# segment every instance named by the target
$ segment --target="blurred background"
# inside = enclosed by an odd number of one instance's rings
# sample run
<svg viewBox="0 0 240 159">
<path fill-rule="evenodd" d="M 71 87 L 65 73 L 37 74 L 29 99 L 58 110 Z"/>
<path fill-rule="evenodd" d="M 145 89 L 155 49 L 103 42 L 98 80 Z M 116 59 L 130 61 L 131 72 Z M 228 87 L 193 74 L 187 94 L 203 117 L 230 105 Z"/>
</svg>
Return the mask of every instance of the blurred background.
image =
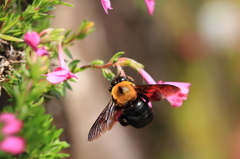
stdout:
<svg viewBox="0 0 240 159">
<path fill-rule="evenodd" d="M 171 107 L 166 100 L 152 104 L 156 116 L 153 123 L 143 129 L 136 129 L 132 127 L 122 127 L 118 122 L 114 128 L 92 143 L 88 143 L 87 136 L 92 125 L 111 98 L 108 89 L 111 83 L 102 77 L 101 70 L 87 70 L 78 74 L 78 82 L 72 85 L 74 90 L 68 92 L 66 98 L 62 101 L 54 101 L 48 104 L 48 111 L 54 113 L 55 121 L 57 125 L 65 130 L 62 139 L 66 140 L 71 143 L 71 147 L 65 151 L 71 154 L 71 159 L 152 159 L 240 159 L 240 53 L 240 0 L 156 0 L 155 11 L 153 16 L 148 15 L 144 0 L 111 0 L 113 10 L 109 10 L 108 15 L 104 12 L 100 0 L 66 0 L 64 1 L 75 5 L 76 7 L 58 6 L 54 13 L 56 17 L 52 21 L 52 27 L 76 30 L 82 20 L 87 19 L 95 22 L 96 30 L 83 40 L 78 42 L 70 49 L 76 59 L 81 59 L 81 67 L 96 59 L 100 59 L 106 62 L 117 52 L 124 51 L 126 57 L 132 58 L 145 65 L 145 70 L 156 80 L 186 82 L 191 83 L 190 92 L 187 100 L 178 108 Z M 135 71 L 130 68 L 125 68 L 125 72 L 136 80 L 136 84 L 143 84 L 143 78 Z"/>
</svg>

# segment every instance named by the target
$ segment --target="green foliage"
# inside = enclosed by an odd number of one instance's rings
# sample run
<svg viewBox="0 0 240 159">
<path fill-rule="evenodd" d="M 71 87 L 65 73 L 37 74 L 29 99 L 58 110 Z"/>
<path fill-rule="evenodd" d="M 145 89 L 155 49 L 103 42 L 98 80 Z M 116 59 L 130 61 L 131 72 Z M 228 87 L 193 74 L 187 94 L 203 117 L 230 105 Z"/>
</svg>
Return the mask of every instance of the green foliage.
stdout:
<svg viewBox="0 0 240 159">
<path fill-rule="evenodd" d="M 100 66 L 104 64 L 104 61 L 100 60 L 95 60 L 91 62 L 90 65 L 96 65 Z"/>
<path fill-rule="evenodd" d="M 136 69 L 144 66 L 131 59 L 121 57 L 125 52 L 117 52 L 106 64 L 101 60 L 94 60 L 88 65 L 82 67 L 78 67 L 80 60 L 74 59 L 68 47 L 73 45 L 74 40 L 83 39 L 94 30 L 92 21 L 83 20 L 76 33 L 72 33 L 70 29 L 64 33 L 64 29 L 60 28 L 49 28 L 50 20 L 53 16 L 48 14 L 49 11 L 55 9 L 55 5 L 60 4 L 70 6 L 70 4 L 64 3 L 59 0 L 5 0 L 5 2 L 0 1 L 0 40 L 1 60 L 5 60 L 10 66 L 5 68 L 1 74 L 5 76 L 0 83 L 0 85 L 8 93 L 11 98 L 12 106 L 5 106 L 3 112 L 13 113 L 16 117 L 24 123 L 23 129 L 16 135 L 23 137 L 26 142 L 26 147 L 24 153 L 13 156 L 0 150 L 0 158 L 9 159 L 60 159 L 69 155 L 61 152 L 61 150 L 70 146 L 67 142 L 58 140 L 63 130 L 59 129 L 52 125 L 53 117 L 45 112 L 44 101 L 55 97 L 59 100 L 66 95 L 66 90 L 71 88 L 69 82 L 75 82 L 74 78 L 57 84 L 52 84 L 47 81 L 45 75 L 52 71 L 50 68 L 50 59 L 59 57 L 60 48 L 62 47 L 69 60 L 68 69 L 74 74 L 87 68 L 102 69 L 103 76 L 110 81 L 116 76 L 108 67 L 117 66 L 117 68 L 123 66 L 130 66 Z M 27 46 L 23 41 L 23 35 L 32 31 L 37 32 L 41 42 L 35 46 Z M 39 48 L 45 48 L 48 52 L 50 56 L 38 56 L 36 53 Z M 66 68 L 64 64 L 56 67 Z M 0 138 L 4 137 L 0 132 Z"/>
<path fill-rule="evenodd" d="M 19 0 L 5 0 L 5 3 L 0 5 L 0 20 L 1 24 L 0 28 L 1 38 L 5 40 L 12 41 L 16 41 L 15 38 L 19 39 L 20 38 L 21 38 L 24 33 L 30 29 L 30 30 L 34 30 L 38 31 L 43 30 L 49 27 L 48 19 L 53 17 L 54 16 L 48 14 L 47 12 L 53 9 L 54 9 L 53 5 L 60 4 L 71 6 L 70 4 L 64 3 L 59 0 L 53 0 L 55 1 L 47 0 L 33 0 L 32 4 L 30 4 L 26 6 L 23 5 L 26 3 L 21 3 L 21 1 Z M 40 20 L 41 22 L 45 21 L 48 23 L 42 23 L 45 25 L 37 25 Z M 17 9 L 13 7 L 13 5 L 17 5 Z M 13 38 L 9 38 L 10 35 Z"/>
<path fill-rule="evenodd" d="M 24 126 L 22 130 L 19 135 L 25 138 L 27 143 L 26 148 L 26 152 L 16 157 L 20 159 L 27 158 L 61 158 L 69 155 L 58 152 L 70 145 L 65 142 L 59 141 L 59 137 L 62 132 L 62 129 L 56 129 L 52 124 L 52 117 L 48 114 L 45 113 L 45 109 L 43 106 L 44 99 L 42 96 L 45 89 L 49 84 L 41 75 L 45 70 L 40 67 L 42 67 L 41 62 L 42 64 L 42 57 L 38 57 L 37 61 L 27 69 L 23 67 L 20 73 L 14 72 L 19 77 L 13 78 L 8 82 L 3 82 L 2 84 L 7 91 L 12 97 L 14 105 L 13 107 L 9 106 L 5 107 L 4 110 L 6 112 L 11 112 L 17 115 L 19 119 L 24 122 Z M 39 74 L 40 75 L 32 75 L 37 69 Z"/>
<path fill-rule="evenodd" d="M 90 22 L 86 20 L 84 20 L 81 24 L 78 29 L 78 32 L 76 37 L 77 39 L 81 39 L 85 38 L 87 34 L 91 33 L 91 32 L 95 30 L 91 27 L 95 24 L 92 22 Z"/>
<path fill-rule="evenodd" d="M 110 69 L 106 68 L 104 69 L 102 69 L 102 71 L 104 78 L 105 78 L 109 81 L 112 81 L 115 76 L 114 72 L 113 74 L 112 71 Z"/>
<path fill-rule="evenodd" d="M 5 40 L 10 41 L 22 42 L 23 40 L 12 36 L 1 34 L 0 33 L 0 38 Z"/>
<path fill-rule="evenodd" d="M 5 0 L 4 2 L 0 0 L 0 43 L 13 48 L 13 52 L 18 53 L 24 50 L 25 58 L 18 58 L 16 63 L 10 63 L 12 69 L 6 71 L 11 72 L 10 75 L 6 75 L 6 80 L 0 83 L 3 89 L 5 89 L 11 98 L 12 106 L 5 106 L 3 112 L 7 112 L 15 114 L 16 117 L 24 123 L 22 130 L 17 134 L 26 140 L 26 145 L 25 152 L 19 155 L 15 155 L 13 156 L 0 150 L 0 158 L 8 159 L 25 159 L 29 158 L 54 159 L 59 159 L 70 155 L 61 152 L 62 149 L 70 146 L 67 142 L 58 140 L 63 130 L 59 129 L 52 125 L 53 117 L 45 112 L 44 102 L 47 98 L 49 100 L 54 96 L 60 100 L 66 93 L 66 89 L 71 89 L 71 85 L 67 81 L 54 85 L 50 84 L 43 75 L 49 72 L 51 58 L 56 58 L 58 54 L 57 45 L 60 41 L 64 49 L 65 53 L 70 60 L 69 64 L 69 68 L 72 73 L 76 73 L 83 70 L 77 67 L 80 60 L 74 60 L 68 48 L 77 39 L 82 39 L 94 30 L 92 27 L 95 23 L 85 20 L 81 23 L 77 32 L 72 34 L 70 30 L 65 32 L 64 37 L 62 34 L 65 30 L 58 28 L 50 29 L 50 20 L 53 16 L 48 13 L 49 11 L 54 9 L 57 4 L 72 6 L 71 4 L 65 3 L 59 0 Z M 41 40 L 39 47 L 44 46 L 50 54 L 50 58 L 45 56 L 41 57 L 37 56 L 32 48 L 28 47 L 23 42 L 23 35 L 28 31 L 35 31 L 39 33 Z M 0 45 L 1 55 L 7 60 L 13 57 L 8 57 L 7 54 L 9 50 Z"/>
<path fill-rule="evenodd" d="M 68 66 L 70 70 L 72 73 L 76 73 L 80 71 L 78 70 L 77 69 L 77 64 L 81 61 L 79 60 L 74 60 L 70 63 L 69 64 Z"/>
<path fill-rule="evenodd" d="M 143 68 L 144 66 L 140 63 L 132 59 L 124 57 L 120 57 L 125 53 L 123 52 L 118 52 L 111 57 L 113 58 L 110 58 L 109 63 L 108 61 L 105 65 L 104 61 L 100 60 L 96 60 L 92 61 L 89 65 L 86 65 L 80 68 L 80 71 L 82 71 L 88 68 L 95 69 L 102 69 L 103 77 L 110 81 L 115 77 L 115 74 L 107 67 L 112 67 L 117 66 L 117 70 L 120 71 L 121 67 L 129 66 L 133 68 L 134 69 L 139 72 L 139 68 Z"/>
<path fill-rule="evenodd" d="M 109 61 L 110 62 L 114 64 L 114 63 L 118 61 L 118 57 L 119 58 L 125 53 L 123 52 L 119 52 L 115 54 Z"/>
</svg>

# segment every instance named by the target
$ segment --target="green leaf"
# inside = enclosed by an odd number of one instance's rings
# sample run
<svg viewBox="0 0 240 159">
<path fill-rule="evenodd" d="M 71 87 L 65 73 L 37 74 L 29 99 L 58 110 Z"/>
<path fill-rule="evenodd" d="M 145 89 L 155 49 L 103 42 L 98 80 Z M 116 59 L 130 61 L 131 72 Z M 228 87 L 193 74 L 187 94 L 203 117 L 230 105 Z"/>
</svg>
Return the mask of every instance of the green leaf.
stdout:
<svg viewBox="0 0 240 159">
<path fill-rule="evenodd" d="M 32 107 L 37 107 L 43 104 L 44 100 L 44 97 L 42 97 L 38 100 L 40 101 L 35 102 L 37 103 L 32 104 Z"/>
<path fill-rule="evenodd" d="M 10 76 L 7 77 L 8 81 L 1 83 L 2 87 L 9 93 L 12 98 L 11 101 L 11 106 L 4 107 L 3 111 L 14 113 L 17 119 L 21 120 L 24 124 L 21 130 L 17 135 L 23 137 L 26 141 L 27 144 L 24 153 L 17 155 L 8 155 L 10 154 L 0 152 L 0 158 L 6 159 L 10 158 L 19 159 L 41 158 L 42 159 L 59 159 L 70 155 L 59 152 L 64 148 L 69 147 L 67 143 L 59 140 L 62 130 L 53 126 L 53 119 L 51 114 L 47 114 L 43 105 L 44 103 L 45 96 L 55 96 L 60 99 L 66 94 L 66 89 L 72 89 L 68 82 L 72 80 L 69 80 L 57 85 L 51 85 L 45 78 L 44 73 L 45 75 L 50 67 L 49 59 L 54 57 L 45 58 L 47 56 L 36 58 L 34 50 L 30 47 L 26 47 L 26 45 L 21 38 L 28 31 L 33 31 L 40 32 L 49 27 L 51 15 L 47 12 L 55 8 L 56 4 L 62 4 L 70 6 L 74 6 L 69 4 L 61 2 L 63 0 L 3 0 L 0 6 L 0 19 L 1 23 L 0 32 L 0 39 L 2 39 L 10 42 L 15 51 L 23 51 L 26 63 L 14 64 L 13 69 Z M 44 46 L 49 52 L 53 52 L 57 49 L 55 42 L 60 40 L 62 37 L 62 30 L 58 29 L 54 29 L 48 34 L 41 35 L 41 43 L 38 47 Z M 69 50 L 65 47 L 64 51 L 71 60 L 70 66 L 74 72 L 81 71 L 77 66 L 80 60 L 74 60 Z M 67 46 L 73 43 L 77 34 L 72 35 L 69 31 L 65 33 L 65 37 L 71 37 L 69 43 L 62 45 Z M 91 30 L 88 25 L 83 28 L 85 29 L 79 37 L 87 35 Z"/>
<path fill-rule="evenodd" d="M 72 88 L 70 84 L 69 85 L 68 81 L 64 81 L 63 83 L 65 87 L 71 90 L 72 90 Z"/>
<path fill-rule="evenodd" d="M 122 56 L 124 53 L 125 52 L 119 52 L 117 53 L 111 58 L 109 62 L 113 62 L 111 63 L 113 64 L 118 61 L 118 58 Z"/>
<path fill-rule="evenodd" d="M 109 81 L 112 81 L 114 79 L 115 75 L 116 74 L 112 73 L 112 71 L 107 68 L 103 69 L 102 68 L 102 72 L 104 77 L 105 78 Z"/>
<path fill-rule="evenodd" d="M 2 17 L 1 16 L 0 21 L 6 21 L 7 17 Z"/>
<path fill-rule="evenodd" d="M 12 41 L 21 42 L 24 40 L 17 38 L 13 37 L 8 35 L 0 34 L 0 38 L 5 40 L 8 41 Z"/>
<path fill-rule="evenodd" d="M 77 34 L 76 39 L 81 39 L 85 38 L 87 34 L 91 33 L 94 29 L 95 28 L 91 28 L 94 26 L 94 23 L 90 21 L 84 20 L 80 25 L 78 29 L 78 30 Z"/>
<path fill-rule="evenodd" d="M 122 66 L 129 66 L 138 71 L 139 72 L 140 71 L 139 68 L 145 68 L 143 67 L 145 66 L 140 63 L 136 61 L 131 59 L 127 59 L 126 61 L 125 59 L 123 63 L 125 64 Z"/>
<path fill-rule="evenodd" d="M 68 37 L 68 36 L 72 30 L 68 30 L 64 35 L 65 38 Z"/>
<path fill-rule="evenodd" d="M 44 88 L 48 85 L 48 81 L 44 80 L 46 81 L 41 81 L 43 82 L 39 83 L 32 88 L 31 93 L 30 91 L 28 97 L 27 101 L 30 101 L 39 99 L 39 97 L 43 94 Z"/>
<path fill-rule="evenodd" d="M 74 5 L 72 4 L 60 2 L 59 4 L 66 5 L 67 6 L 74 7 Z"/>
<path fill-rule="evenodd" d="M 20 17 L 21 16 L 17 16 L 13 19 L 10 19 L 14 16 L 12 13 L 11 18 L 10 16 L 7 23 L 5 23 L 5 25 L 2 29 L 1 31 L 0 29 L 0 33 L 4 33 L 11 29 L 14 25 L 15 26 L 18 21 L 19 21 Z"/>
<path fill-rule="evenodd" d="M 7 82 L 3 82 L 2 84 L 4 89 L 5 89 L 8 94 L 12 97 L 14 94 L 12 86 L 8 83 Z"/>
<path fill-rule="evenodd" d="M 95 60 L 91 62 L 90 65 L 96 65 L 100 66 L 104 64 L 104 61 L 102 60 Z"/>
<path fill-rule="evenodd" d="M 86 68 L 76 68 L 71 72 L 74 74 L 78 72 L 84 71 Z"/>
<path fill-rule="evenodd" d="M 71 72 L 74 71 L 80 61 L 81 60 L 73 60 L 68 66 Z"/>
<path fill-rule="evenodd" d="M 45 29 L 49 28 L 51 23 L 50 24 L 51 20 L 50 18 L 45 18 L 43 19 L 39 19 L 36 24 L 37 27 L 39 27 L 35 29 L 36 32 L 40 32 Z"/>
<path fill-rule="evenodd" d="M 73 59 L 72 55 L 71 54 L 71 53 L 67 47 L 65 47 L 64 50 L 65 54 L 71 59 Z"/>
<path fill-rule="evenodd" d="M 87 34 L 86 33 L 82 33 L 78 35 L 77 34 L 76 39 L 84 39 L 85 38 Z"/>
<path fill-rule="evenodd" d="M 72 78 L 67 80 L 75 83 L 76 83 L 76 80 L 78 79 Z"/>
<path fill-rule="evenodd" d="M 43 13 L 39 14 L 41 13 L 37 14 L 36 14 L 31 18 L 34 20 L 39 20 L 45 18 L 54 18 L 55 16 Z"/>
</svg>

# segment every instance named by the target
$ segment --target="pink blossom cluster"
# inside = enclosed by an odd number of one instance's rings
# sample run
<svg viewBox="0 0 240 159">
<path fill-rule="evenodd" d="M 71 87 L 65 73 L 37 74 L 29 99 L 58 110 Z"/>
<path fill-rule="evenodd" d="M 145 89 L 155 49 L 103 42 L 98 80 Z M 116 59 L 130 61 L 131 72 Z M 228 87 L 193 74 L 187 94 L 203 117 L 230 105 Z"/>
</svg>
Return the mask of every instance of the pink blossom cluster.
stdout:
<svg viewBox="0 0 240 159">
<path fill-rule="evenodd" d="M 65 66 L 65 64 L 63 56 L 63 52 L 61 44 L 58 44 L 58 57 L 60 65 L 60 67 L 57 67 L 54 71 L 49 73 L 45 75 L 47 80 L 51 83 L 53 84 L 57 84 L 62 82 L 73 77 L 76 78 L 78 78 L 73 74 L 72 74 L 67 66 Z M 35 32 L 27 32 L 24 36 L 24 40 L 26 44 L 30 46 L 36 53 L 39 56 L 49 55 L 47 51 L 46 51 L 44 47 L 40 48 L 37 48 L 40 42 L 40 36 Z"/>
<path fill-rule="evenodd" d="M 166 98 L 170 103 L 173 107 L 178 107 L 182 105 L 184 99 L 185 100 L 186 100 L 188 96 L 189 88 L 191 84 L 190 83 L 180 82 L 162 82 L 161 80 L 156 83 L 150 75 L 144 70 L 140 68 L 139 68 L 141 76 L 143 77 L 148 84 L 170 84 L 178 87 L 182 90 L 180 92 L 172 96 Z M 151 103 L 148 104 L 151 106 Z"/>
<path fill-rule="evenodd" d="M 15 114 L 7 113 L 4 113 L 0 114 L 0 124 L 2 124 L 1 132 L 3 135 L 3 139 L 4 140 L 0 141 L 0 150 L 11 154 L 14 155 L 20 154 L 24 152 L 25 148 L 25 142 L 24 138 L 15 135 L 21 130 L 21 129 L 23 125 L 22 121 L 18 120 L 14 115 Z"/>
<path fill-rule="evenodd" d="M 149 15 L 153 15 L 154 8 L 155 2 L 155 0 L 145 0 L 145 3 L 147 7 Z M 113 9 L 111 6 L 110 0 L 101 0 L 101 1 L 103 8 L 108 15 L 108 9 Z"/>
<path fill-rule="evenodd" d="M 26 44 L 32 48 L 36 53 L 39 56 L 49 55 L 47 51 L 44 47 L 39 48 L 37 47 L 40 43 L 40 35 L 39 37 L 38 33 L 34 32 L 27 32 L 24 36 L 23 38 Z"/>
</svg>

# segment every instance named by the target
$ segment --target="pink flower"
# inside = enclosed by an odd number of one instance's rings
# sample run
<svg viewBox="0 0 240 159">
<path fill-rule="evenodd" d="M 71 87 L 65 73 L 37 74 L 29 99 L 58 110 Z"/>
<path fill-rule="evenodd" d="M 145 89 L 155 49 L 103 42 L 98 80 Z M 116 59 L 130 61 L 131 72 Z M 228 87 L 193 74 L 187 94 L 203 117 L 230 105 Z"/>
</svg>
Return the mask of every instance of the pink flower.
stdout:
<svg viewBox="0 0 240 159">
<path fill-rule="evenodd" d="M 3 123 L 2 131 L 4 135 L 9 135 L 17 133 L 20 131 L 23 125 L 23 123 L 19 120 L 17 120 L 15 116 L 13 114 L 9 113 L 2 113 L 0 116 L 0 122 Z"/>
<path fill-rule="evenodd" d="M 43 47 L 39 48 L 37 48 L 36 53 L 38 56 L 46 56 L 44 55 L 49 56 L 49 54 L 45 48 Z"/>
<path fill-rule="evenodd" d="M 173 107 L 177 107 L 181 106 L 183 102 L 182 100 L 186 100 L 188 96 L 189 88 L 191 84 L 190 83 L 178 82 L 165 82 L 159 81 L 158 84 L 169 84 L 179 87 L 181 90 L 182 91 L 172 96 L 166 98 L 171 104 Z"/>
<path fill-rule="evenodd" d="M 110 0 L 101 0 L 101 1 L 103 8 L 108 15 L 108 9 L 113 9 L 111 6 Z"/>
<path fill-rule="evenodd" d="M 156 83 L 153 79 L 144 69 L 140 68 L 139 67 L 140 72 L 139 72 L 144 79 L 148 84 L 156 84 Z"/>
<path fill-rule="evenodd" d="M 153 15 L 154 8 L 155 2 L 155 0 L 145 0 L 146 5 L 148 10 L 149 15 Z"/>
<path fill-rule="evenodd" d="M 3 123 L 3 126 L 1 130 L 3 134 L 3 139 L 0 143 L 0 150 L 1 150 L 14 155 L 19 154 L 23 152 L 25 148 L 25 141 L 23 138 L 13 135 L 19 132 L 23 125 L 24 124 L 13 115 L 15 114 L 7 113 L 3 113 L 1 114 L 0 115 L 0 123 Z"/>
<path fill-rule="evenodd" d="M 48 77 L 46 78 L 50 83 L 55 84 L 57 84 L 62 82 L 73 77 L 77 79 L 77 77 L 73 74 L 70 72 L 69 68 L 65 66 L 65 64 L 63 56 L 63 52 L 61 44 L 58 44 L 58 57 L 60 65 L 60 67 L 57 67 L 53 72 L 49 73 L 46 76 Z"/>
<path fill-rule="evenodd" d="M 24 152 L 25 148 L 25 140 L 23 138 L 16 136 L 11 136 L 4 139 L 4 140 L 0 142 L 0 148 L 1 150 L 14 155 L 20 154 Z"/>
<path fill-rule="evenodd" d="M 153 15 L 154 8 L 155 2 L 155 0 L 145 0 L 146 5 L 148 10 L 149 15 Z M 108 9 L 113 9 L 111 6 L 110 0 L 101 0 L 101 1 L 103 8 L 108 15 Z"/>
<path fill-rule="evenodd" d="M 39 45 L 40 41 L 40 38 L 37 32 L 27 32 L 24 36 L 23 38 L 26 44 L 33 48 L 35 50 L 36 50 L 38 45 Z"/>
<path fill-rule="evenodd" d="M 73 75 L 67 67 L 57 67 L 53 72 L 49 73 L 46 76 L 48 77 L 46 78 L 50 83 L 55 84 L 57 84 L 62 82 L 73 77 L 77 79 L 77 78 L 74 74 Z"/>
<path fill-rule="evenodd" d="M 31 47 L 32 47 L 32 48 L 36 53 L 39 56 L 49 55 L 49 54 L 45 48 L 44 47 L 40 48 L 37 48 L 37 47 L 40 43 L 40 37 L 37 32 L 28 32 L 24 35 L 23 39 L 24 38 L 25 43 Z"/>
<path fill-rule="evenodd" d="M 171 84 L 180 88 L 181 90 L 180 92 L 172 96 L 166 98 L 170 103 L 173 107 L 178 107 L 182 105 L 182 100 L 186 100 L 188 95 L 190 85 L 191 85 L 190 83 L 176 82 L 165 82 L 159 81 L 158 84 Z M 140 73 L 141 75 L 148 84 L 157 84 L 149 74 L 144 70 L 140 68 L 139 67 Z M 150 108 L 151 107 L 151 103 L 149 103 Z"/>
</svg>

